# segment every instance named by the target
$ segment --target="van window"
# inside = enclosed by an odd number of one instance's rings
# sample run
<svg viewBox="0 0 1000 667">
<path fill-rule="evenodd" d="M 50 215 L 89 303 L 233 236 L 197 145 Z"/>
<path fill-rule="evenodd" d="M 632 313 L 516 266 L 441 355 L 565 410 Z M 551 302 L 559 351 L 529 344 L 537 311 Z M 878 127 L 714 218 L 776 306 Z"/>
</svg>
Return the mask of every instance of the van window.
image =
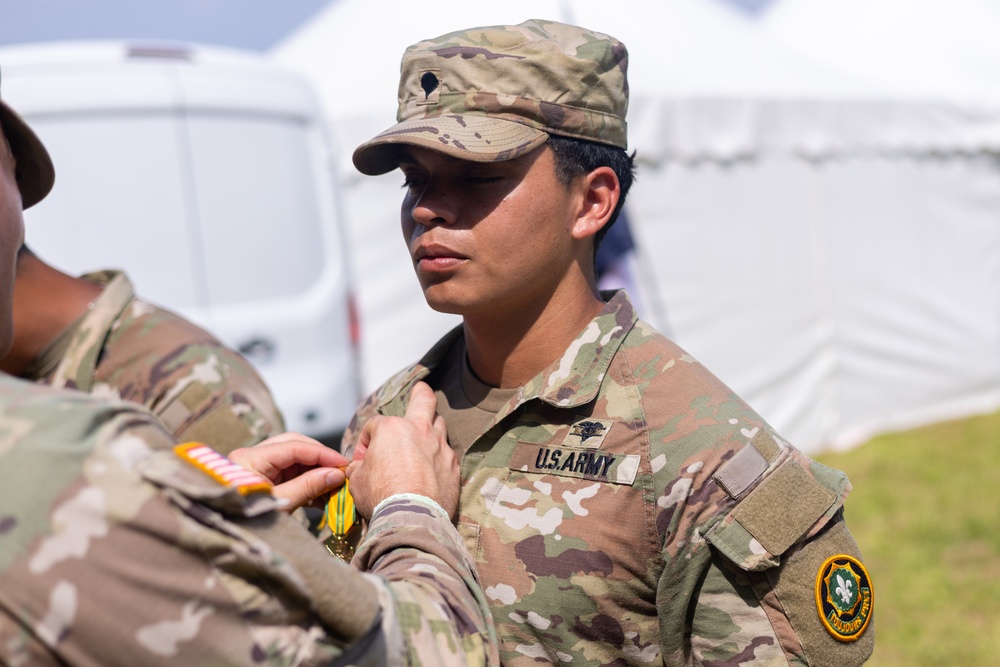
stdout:
<svg viewBox="0 0 1000 667">
<path fill-rule="evenodd" d="M 144 297 L 179 308 L 204 305 L 204 295 L 198 295 L 193 276 L 192 238 L 181 168 L 175 117 L 166 113 L 124 113 L 92 115 L 39 115 L 28 119 L 51 153 L 56 169 L 56 184 L 49 197 L 25 213 L 27 242 L 47 261 L 68 272 L 77 273 L 104 268 L 125 268 Z"/>
<path fill-rule="evenodd" d="M 317 202 L 315 163 L 308 147 L 306 125 L 290 117 L 197 113 L 191 112 L 187 120 L 191 158 L 205 259 L 205 271 L 209 301 L 216 306 L 301 295 L 318 280 L 323 268 L 325 246 Z"/>
</svg>

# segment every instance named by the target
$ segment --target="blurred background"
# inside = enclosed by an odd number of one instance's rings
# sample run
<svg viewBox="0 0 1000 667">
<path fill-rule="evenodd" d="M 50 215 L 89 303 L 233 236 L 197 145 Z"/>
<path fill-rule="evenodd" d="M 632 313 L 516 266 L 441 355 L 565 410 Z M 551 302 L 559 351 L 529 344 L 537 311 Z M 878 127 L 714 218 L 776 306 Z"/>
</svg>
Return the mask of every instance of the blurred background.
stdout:
<svg viewBox="0 0 1000 667">
<path fill-rule="evenodd" d="M 195 319 L 249 356 L 271 386 L 293 429 L 324 435 L 342 429 L 360 397 L 421 354 L 458 319 L 430 311 L 423 301 L 398 230 L 399 176 L 361 177 L 349 162 L 352 148 L 394 122 L 399 56 L 413 41 L 472 26 L 545 18 L 578 24 L 619 37 L 630 48 L 629 136 L 640 170 L 616 238 L 602 258 L 603 285 L 628 288 L 644 317 L 673 338 L 744 397 L 787 438 L 822 461 L 847 470 L 855 486 L 847 511 L 875 581 L 878 639 L 873 665 L 996 665 L 1000 643 L 1000 165 L 1000 1 L 984 0 L 620 0 L 612 5 L 586 0 L 376 2 L 371 0 L 0 0 L 0 94 L 34 126 L 53 153 L 58 176 L 52 197 L 26 213 L 28 241 L 42 257 L 76 273 L 115 265 L 129 272 L 140 294 Z"/>
</svg>

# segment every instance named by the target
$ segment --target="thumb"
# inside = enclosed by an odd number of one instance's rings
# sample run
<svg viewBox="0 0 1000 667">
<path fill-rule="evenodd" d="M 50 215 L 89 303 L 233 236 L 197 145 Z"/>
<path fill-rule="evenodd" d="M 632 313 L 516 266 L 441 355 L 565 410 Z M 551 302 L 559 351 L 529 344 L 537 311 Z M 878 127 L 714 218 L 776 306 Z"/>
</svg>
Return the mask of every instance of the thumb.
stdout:
<svg viewBox="0 0 1000 667">
<path fill-rule="evenodd" d="M 412 388 L 405 413 L 406 418 L 419 422 L 423 422 L 428 424 L 432 424 L 436 416 L 437 398 L 431 388 L 425 382 L 417 382 Z"/>
<path fill-rule="evenodd" d="M 339 489 L 344 483 L 346 479 L 344 470 L 337 468 L 314 468 L 286 482 L 276 485 L 273 489 L 273 496 L 285 499 L 290 503 L 284 510 L 290 511 L 309 503 L 319 497 Z"/>
<path fill-rule="evenodd" d="M 365 422 L 358 436 L 352 458 L 352 461 L 362 461 L 365 457 L 367 450 L 372 439 L 375 426 L 378 421 L 378 416 Z"/>
</svg>

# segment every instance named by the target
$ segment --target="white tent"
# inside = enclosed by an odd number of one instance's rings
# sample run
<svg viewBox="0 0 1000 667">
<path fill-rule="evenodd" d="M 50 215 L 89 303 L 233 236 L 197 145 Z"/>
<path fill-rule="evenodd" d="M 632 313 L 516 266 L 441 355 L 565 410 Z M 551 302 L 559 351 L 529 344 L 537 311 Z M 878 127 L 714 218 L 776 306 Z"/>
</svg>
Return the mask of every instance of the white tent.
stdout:
<svg viewBox="0 0 1000 667">
<path fill-rule="evenodd" d="M 760 17 L 759 28 L 775 40 L 815 60 L 829 64 L 878 85 L 881 89 L 919 97 L 989 97 L 995 99 L 1000 95 L 1000 40 L 996 37 L 1000 22 L 1000 4 L 993 0 L 798 0 L 779 0 Z"/>
<path fill-rule="evenodd" d="M 276 48 L 274 58 L 312 78 L 328 111 L 344 180 L 344 202 L 356 250 L 366 383 L 370 388 L 424 351 L 456 319 L 431 312 L 423 303 L 398 231 L 399 177 L 359 177 L 349 162 L 350 149 L 393 122 L 399 55 L 409 43 L 453 29 L 540 17 L 573 22 L 620 37 L 630 49 L 630 144 L 638 153 L 641 174 L 628 203 L 639 251 L 640 298 L 644 317 L 674 338 L 743 396 L 788 437 L 807 450 L 852 444 L 872 433 L 1000 407 L 1000 107 L 988 99 L 917 96 L 883 89 L 877 77 L 841 74 L 832 59 L 807 57 L 776 36 L 778 22 L 765 29 L 714 0 L 620 1 L 614 13 L 595 2 L 507 2 L 500 5 L 429 1 L 389 16 L 385 4 L 340 0 Z"/>
</svg>

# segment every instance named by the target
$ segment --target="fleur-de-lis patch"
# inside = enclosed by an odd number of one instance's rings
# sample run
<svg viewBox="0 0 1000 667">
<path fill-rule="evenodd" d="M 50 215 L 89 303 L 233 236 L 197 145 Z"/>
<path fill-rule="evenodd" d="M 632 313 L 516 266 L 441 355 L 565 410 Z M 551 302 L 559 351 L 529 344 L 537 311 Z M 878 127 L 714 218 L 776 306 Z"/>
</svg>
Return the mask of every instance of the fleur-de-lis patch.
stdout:
<svg viewBox="0 0 1000 667">
<path fill-rule="evenodd" d="M 835 638 L 841 641 L 848 642 L 857 640 L 866 630 L 874 608 L 874 597 L 871 582 L 866 570 L 859 560 L 846 554 L 838 554 L 827 559 L 821 566 L 817 574 L 815 593 L 817 608 L 823 626 Z"/>
<path fill-rule="evenodd" d="M 837 585 L 834 592 L 841 597 L 841 604 L 837 606 L 845 607 L 853 606 L 852 602 L 855 598 L 853 579 L 845 580 L 841 574 L 836 574 Z"/>
</svg>

